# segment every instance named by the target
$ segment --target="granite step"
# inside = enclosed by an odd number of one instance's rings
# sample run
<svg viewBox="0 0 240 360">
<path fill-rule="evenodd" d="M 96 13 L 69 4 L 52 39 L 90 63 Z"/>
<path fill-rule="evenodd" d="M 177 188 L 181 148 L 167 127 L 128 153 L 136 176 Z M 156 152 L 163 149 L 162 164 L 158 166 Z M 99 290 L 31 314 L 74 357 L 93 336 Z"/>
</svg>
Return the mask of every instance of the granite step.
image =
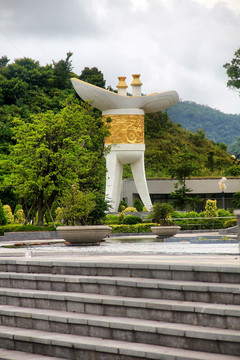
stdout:
<svg viewBox="0 0 240 360">
<path fill-rule="evenodd" d="M 120 296 L 146 298 L 163 299 L 186 301 L 194 301 L 210 303 L 216 303 L 240 305 L 240 284 L 231 284 L 199 282 L 159 279 L 133 278 L 123 277 L 95 276 L 71 275 L 37 274 L 32 274 L 8 272 L 0 272 L 0 287 L 8 288 L 20 288 L 38 290 L 61 291 L 68 292 L 91 293 Z"/>
<path fill-rule="evenodd" d="M 102 339 L 95 337 L 80 336 L 29 329 L 0 326 L 0 338 L 1 346 L 10 350 L 20 350 L 31 353 L 37 353 L 49 356 L 61 357 L 65 359 L 78 359 L 109 360 L 141 360 L 143 359 L 174 360 L 238 360 L 240 356 L 225 355 L 199 351 L 186 350 L 172 347 L 152 345 L 140 343 L 133 343 L 116 340 Z"/>
<path fill-rule="evenodd" d="M 99 294 L 49 291 L 24 289 L 20 289 L 0 288 L 0 304 L 5 305 L 66 311 L 99 315 L 122 317 L 136 318 L 148 320 L 165 321 L 173 323 L 180 323 L 220 328 L 225 328 L 233 330 L 240 330 L 240 305 L 217 304 L 198 302 L 180 301 L 164 299 L 153 299 L 115 296 Z"/>
<path fill-rule="evenodd" d="M 31 273 L 50 274 L 81 275 L 92 276 L 135 277 L 153 279 L 161 279 L 185 281 L 192 281 L 240 284 L 240 270 L 239 266 L 233 266 L 223 267 L 212 265 L 198 265 L 168 264 L 136 263 L 114 263 L 116 262 L 109 263 L 98 261 L 82 261 L 81 263 L 73 258 L 72 260 L 61 260 L 60 264 L 58 260 L 32 259 L 0 259 L 0 272 L 7 272 Z"/>
<path fill-rule="evenodd" d="M 0 360 L 64 360 L 63 358 L 46 356 L 39 354 L 34 354 L 21 351 L 19 351 L 3 349 L 0 348 Z"/>
<path fill-rule="evenodd" d="M 0 325 L 19 327 L 30 329 L 47 331 L 84 336 L 92 336 L 105 339 L 120 340 L 131 342 L 172 347 L 190 350 L 200 351 L 223 354 L 236 355 L 240 355 L 240 332 L 235 330 L 212 328 L 182 324 L 177 324 L 129 318 L 122 318 L 103 316 L 99 316 L 88 314 L 81 314 L 52 310 L 47 310 L 6 306 L 0 305 L 0 311 L 1 315 L 0 320 Z"/>
</svg>

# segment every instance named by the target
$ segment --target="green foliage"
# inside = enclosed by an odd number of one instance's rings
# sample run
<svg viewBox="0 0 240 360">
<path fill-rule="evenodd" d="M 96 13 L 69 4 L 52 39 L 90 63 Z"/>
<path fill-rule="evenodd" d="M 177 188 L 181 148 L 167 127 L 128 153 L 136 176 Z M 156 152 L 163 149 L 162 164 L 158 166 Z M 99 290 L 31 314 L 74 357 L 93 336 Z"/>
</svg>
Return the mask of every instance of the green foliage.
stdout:
<svg viewBox="0 0 240 360">
<path fill-rule="evenodd" d="M 55 231 L 56 229 L 53 225 L 47 226 L 26 225 L 12 224 L 7 224 L 9 225 L 4 225 L 0 226 L 0 234 L 2 234 L 2 235 L 7 232 L 22 232 L 43 231 Z"/>
<path fill-rule="evenodd" d="M 194 211 L 186 212 L 183 213 L 183 212 L 174 211 L 172 214 L 172 218 L 196 218 L 201 216 L 201 213 L 198 213 Z"/>
<path fill-rule="evenodd" d="M 106 201 L 105 198 L 104 194 L 97 191 L 93 191 L 94 195 L 95 206 L 93 210 L 89 213 L 88 220 L 88 224 L 94 225 L 99 224 L 101 224 L 102 220 L 105 216 L 105 215 L 109 208 L 109 202 Z"/>
<path fill-rule="evenodd" d="M 80 80 L 84 81 L 99 87 L 104 88 L 105 88 L 105 81 L 102 72 L 100 71 L 95 67 L 91 68 L 87 67 L 85 67 L 79 77 Z"/>
<path fill-rule="evenodd" d="M 226 228 L 233 227 L 237 225 L 237 219 L 229 219 L 228 221 L 227 219 L 224 223 L 224 228 Z"/>
<path fill-rule="evenodd" d="M 95 209 L 95 197 L 94 193 L 87 193 L 85 194 L 81 191 L 80 191 L 76 185 L 72 185 L 71 187 L 66 189 L 63 194 L 62 201 L 62 211 L 63 223 L 69 225 L 69 224 L 74 225 L 76 224 L 85 225 L 88 223 L 89 214 Z"/>
<path fill-rule="evenodd" d="M 128 215 L 124 218 L 123 223 L 124 224 L 132 225 L 135 224 L 142 223 L 142 219 L 140 217 L 129 215 Z"/>
<path fill-rule="evenodd" d="M 15 214 L 14 219 L 15 223 L 22 224 L 24 224 L 25 220 L 25 215 L 23 209 L 20 209 L 16 212 L 16 216 Z"/>
<path fill-rule="evenodd" d="M 118 223 L 121 224 L 124 222 L 125 215 L 122 211 L 118 216 Z"/>
<path fill-rule="evenodd" d="M 187 204 L 191 204 L 194 200 L 193 198 L 189 196 L 189 194 L 192 190 L 189 188 L 187 188 L 186 184 L 178 185 L 182 183 L 179 183 L 179 182 L 174 185 L 175 189 L 175 191 L 170 194 L 174 208 L 178 208 L 182 210 L 184 209 Z"/>
<path fill-rule="evenodd" d="M 233 165 L 231 166 L 227 169 L 225 170 L 224 175 L 227 176 L 240 176 L 240 166 L 238 165 Z"/>
<path fill-rule="evenodd" d="M 230 89 L 240 89 L 240 47 L 234 54 L 234 58 L 232 59 L 230 63 L 227 63 L 222 66 L 226 69 L 226 72 L 229 78 L 227 85 Z"/>
<path fill-rule="evenodd" d="M 220 148 L 224 142 L 225 144 L 222 150 L 226 150 L 226 144 L 228 145 L 232 144 L 234 137 L 235 139 L 236 134 L 240 133 L 240 115 L 227 114 L 223 113 L 218 110 L 208 107 L 208 106 L 196 104 L 195 102 L 185 101 L 181 101 L 176 104 L 167 110 L 169 118 L 177 125 L 179 122 L 182 126 L 182 127 L 194 133 L 198 131 L 198 129 L 202 129 L 206 135 L 208 139 L 212 139 Z M 204 142 L 208 140 L 206 139 Z"/>
<path fill-rule="evenodd" d="M 0 59 L 0 69 L 2 66 L 2 68 L 7 66 L 7 63 L 11 60 L 6 57 L 8 56 L 2 56 Z"/>
<path fill-rule="evenodd" d="M 145 116 L 145 120 L 144 125 L 145 123 L 145 129 L 146 137 L 151 140 L 153 138 L 158 138 L 162 136 L 165 132 L 170 132 L 171 130 L 174 126 L 172 122 L 169 118 L 167 112 L 155 112 L 157 113 L 146 114 Z"/>
<path fill-rule="evenodd" d="M 0 225 L 6 225 L 8 221 L 7 220 L 2 204 L 1 199 L 0 202 Z"/>
<path fill-rule="evenodd" d="M 232 202 L 235 208 L 236 209 L 240 209 L 240 192 L 236 192 L 236 194 L 235 192 L 233 196 L 233 200 Z"/>
<path fill-rule="evenodd" d="M 121 223 L 119 221 L 119 217 L 118 215 L 108 214 L 104 219 L 104 224 L 117 224 Z"/>
<path fill-rule="evenodd" d="M 171 223 L 170 219 L 172 214 L 174 211 L 173 207 L 171 204 L 165 203 L 157 203 L 153 205 L 152 217 L 153 221 L 153 222 L 160 223 L 162 224 L 160 225 L 170 225 Z"/>
<path fill-rule="evenodd" d="M 138 198 L 136 198 L 133 204 L 133 208 L 134 207 L 136 208 L 138 212 L 142 212 L 143 210 L 143 206 L 144 208 L 142 201 Z"/>
<path fill-rule="evenodd" d="M 4 205 L 3 208 L 7 221 L 8 224 L 13 224 L 14 222 L 14 217 L 12 213 L 11 207 L 8 205 Z"/>
<path fill-rule="evenodd" d="M 108 133 L 102 121 L 92 115 L 92 111 L 90 107 L 83 107 L 71 102 L 57 114 L 49 111 L 42 114 L 32 116 L 31 123 L 27 123 L 20 119 L 16 119 L 14 131 L 16 143 L 8 159 L 5 163 L 6 168 L 10 170 L 11 174 L 5 183 L 6 186 L 14 186 L 18 196 L 30 200 L 38 211 L 38 224 L 43 224 L 43 217 L 48 208 L 51 208 L 54 201 L 68 184 L 78 181 L 81 190 L 87 191 L 93 189 L 102 182 L 105 176 L 104 141 L 104 136 Z"/>
<path fill-rule="evenodd" d="M 218 209 L 217 212 L 217 216 L 220 217 L 224 217 L 233 216 L 233 213 L 228 210 L 222 209 Z"/>
<path fill-rule="evenodd" d="M 216 217 L 218 216 L 217 207 L 217 201 L 215 200 L 208 199 L 206 203 L 205 210 L 205 216 L 208 217 Z"/>
<path fill-rule="evenodd" d="M 152 232 L 151 229 L 152 226 L 157 225 L 153 223 L 146 223 L 148 224 L 144 224 L 126 225 L 123 224 L 119 225 L 111 225 L 112 229 L 112 233 L 150 233 Z"/>
<path fill-rule="evenodd" d="M 197 130 L 196 134 L 191 133 L 180 127 L 175 124 L 168 118 L 167 125 L 165 125 L 159 135 L 156 131 L 152 133 L 150 132 L 151 136 L 148 135 L 148 127 L 145 126 L 145 138 L 146 145 L 145 158 L 146 177 L 151 178 L 177 176 L 176 169 L 186 174 L 187 178 L 190 171 L 190 176 L 217 176 L 222 175 L 223 171 L 232 165 L 232 162 L 228 153 L 219 144 L 214 144 L 213 141 L 208 140 L 202 130 Z M 157 121 L 152 114 L 145 115 L 145 125 L 146 125 L 150 118 L 153 121 Z M 126 175 L 124 172 L 124 176 L 130 177 L 131 173 Z M 157 113 L 160 118 L 161 113 Z M 167 110 L 169 112 L 171 108 Z"/>
<path fill-rule="evenodd" d="M 228 147 L 228 151 L 229 153 L 235 155 L 236 157 L 239 153 L 240 155 L 240 136 L 235 136 L 233 143 Z"/>
<path fill-rule="evenodd" d="M 128 205 L 126 201 L 125 200 L 121 200 L 119 204 L 118 211 L 118 212 L 122 212 L 124 209 L 128 207 Z"/>
<path fill-rule="evenodd" d="M 54 70 L 53 75 L 53 80 L 54 86 L 60 89 L 64 89 L 69 88 L 71 87 L 70 76 L 70 74 L 72 70 L 72 66 L 71 61 L 70 59 L 73 54 L 72 52 L 68 52 L 67 55 L 66 60 L 61 60 L 57 62 L 53 62 L 53 66 Z"/>
<path fill-rule="evenodd" d="M 123 210 L 124 214 L 126 212 L 137 212 L 137 209 L 134 207 L 128 207 Z"/>
</svg>

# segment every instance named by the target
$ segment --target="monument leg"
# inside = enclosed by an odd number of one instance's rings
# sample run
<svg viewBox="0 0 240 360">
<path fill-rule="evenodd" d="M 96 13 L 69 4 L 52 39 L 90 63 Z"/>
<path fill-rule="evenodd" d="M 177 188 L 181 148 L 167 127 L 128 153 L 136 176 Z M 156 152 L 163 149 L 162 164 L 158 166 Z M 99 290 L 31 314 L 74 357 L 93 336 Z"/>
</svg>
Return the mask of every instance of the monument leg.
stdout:
<svg viewBox="0 0 240 360">
<path fill-rule="evenodd" d="M 123 165 L 118 161 L 116 152 L 114 151 L 109 153 L 106 157 L 107 172 L 106 179 L 106 200 L 110 201 L 110 206 L 113 207 L 109 210 L 112 212 L 116 212 L 118 211 L 118 207 L 120 200 L 122 183 L 122 179 Z"/>
<path fill-rule="evenodd" d="M 140 197 L 144 205 L 148 211 L 151 211 L 152 207 L 152 203 L 149 195 L 146 178 L 145 174 L 144 159 L 144 152 L 143 152 L 140 158 L 135 162 L 131 164 L 131 168 L 135 184 Z"/>
</svg>

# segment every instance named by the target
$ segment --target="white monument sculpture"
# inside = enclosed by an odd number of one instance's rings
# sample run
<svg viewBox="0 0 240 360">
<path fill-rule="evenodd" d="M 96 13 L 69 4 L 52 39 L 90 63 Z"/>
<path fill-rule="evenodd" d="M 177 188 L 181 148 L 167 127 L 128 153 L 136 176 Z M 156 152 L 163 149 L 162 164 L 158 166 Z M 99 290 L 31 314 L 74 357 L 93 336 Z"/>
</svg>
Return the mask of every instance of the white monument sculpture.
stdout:
<svg viewBox="0 0 240 360">
<path fill-rule="evenodd" d="M 123 164 L 130 164 L 135 184 L 140 197 L 147 210 L 151 211 L 152 205 L 147 186 L 144 163 L 144 153 L 145 149 L 144 138 L 144 113 L 152 113 L 166 109 L 178 102 L 179 98 L 176 91 L 170 91 L 162 93 L 158 93 L 142 96 L 141 93 L 141 87 L 140 74 L 133 74 L 132 89 L 132 96 L 127 96 L 127 85 L 125 81 L 126 77 L 118 77 L 119 81 L 117 86 L 118 90 L 118 94 L 90 84 L 74 78 L 71 80 L 77 94 L 85 101 L 91 101 L 91 105 L 102 111 L 103 119 L 105 122 L 109 117 L 111 118 L 110 129 L 111 134 L 106 140 L 105 144 L 111 147 L 109 153 L 106 157 L 107 172 L 106 181 L 106 190 L 105 197 L 110 203 L 112 212 L 117 212 L 120 200 L 122 181 L 122 176 Z"/>
</svg>

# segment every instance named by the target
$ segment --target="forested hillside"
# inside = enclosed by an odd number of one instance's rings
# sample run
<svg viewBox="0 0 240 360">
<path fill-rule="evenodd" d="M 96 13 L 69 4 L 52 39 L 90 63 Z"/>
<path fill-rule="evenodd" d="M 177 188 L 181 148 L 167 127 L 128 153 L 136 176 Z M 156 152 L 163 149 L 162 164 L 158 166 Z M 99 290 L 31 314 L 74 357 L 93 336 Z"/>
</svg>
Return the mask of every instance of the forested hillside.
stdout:
<svg viewBox="0 0 240 360">
<path fill-rule="evenodd" d="M 194 133 L 186 130 L 171 121 L 166 113 L 167 112 L 159 113 L 145 115 L 145 135 L 146 149 L 145 156 L 146 172 L 148 177 L 153 177 L 172 176 L 175 170 L 181 163 L 187 166 L 187 162 L 192 168 L 191 176 L 220 176 L 225 173 L 227 175 L 232 167 L 232 163 L 229 155 L 226 151 L 226 144 L 216 144 L 207 138 L 202 130 L 198 130 Z"/>
<path fill-rule="evenodd" d="M 102 72 L 95 68 L 84 68 L 80 74 L 75 74 L 72 69 L 71 60 L 72 53 L 68 53 L 66 58 L 45 66 L 41 66 L 38 61 L 26 58 L 16 60 L 12 62 L 4 55 L 0 60 L 0 179 L 1 183 L 0 198 L 4 204 L 10 204 L 13 208 L 19 201 L 34 208 L 38 202 L 41 206 L 50 207 L 65 189 L 75 181 L 82 191 L 102 191 L 104 187 L 105 175 L 103 167 L 104 157 L 104 138 L 106 131 L 102 124 L 100 112 L 85 105 L 77 96 L 70 82 L 70 77 L 76 77 L 98 86 L 105 87 L 105 81 Z M 182 162 L 187 165 L 191 166 L 191 176 L 221 176 L 232 171 L 232 162 L 224 144 L 215 144 L 207 139 L 203 131 L 189 132 L 171 121 L 166 112 L 145 115 L 145 128 L 146 150 L 145 154 L 146 174 L 149 177 L 173 176 L 176 168 Z M 188 117 L 197 128 L 204 128 L 199 119 L 205 117 L 197 114 L 198 105 L 191 103 L 181 103 L 168 111 L 174 121 L 181 123 L 174 116 L 179 113 L 179 117 L 183 120 Z M 230 143 L 225 139 L 218 139 L 210 135 L 216 141 Z M 131 176 L 129 168 L 125 168 L 125 176 Z M 213 123 L 212 117 L 208 116 L 209 123 Z M 215 123 L 224 123 L 216 119 Z M 216 124 L 213 128 L 217 134 Z M 227 133 L 224 128 L 221 133 Z"/>
<path fill-rule="evenodd" d="M 194 132 L 198 129 L 201 129 L 205 131 L 207 137 L 219 143 L 224 143 L 229 146 L 233 143 L 236 136 L 239 136 L 240 132 L 240 114 L 238 115 L 226 114 L 219 111 L 220 110 L 213 109 L 207 106 L 197 104 L 194 102 L 185 101 L 181 101 L 167 110 L 169 116 L 175 124 L 181 124 L 183 128 Z"/>
</svg>

